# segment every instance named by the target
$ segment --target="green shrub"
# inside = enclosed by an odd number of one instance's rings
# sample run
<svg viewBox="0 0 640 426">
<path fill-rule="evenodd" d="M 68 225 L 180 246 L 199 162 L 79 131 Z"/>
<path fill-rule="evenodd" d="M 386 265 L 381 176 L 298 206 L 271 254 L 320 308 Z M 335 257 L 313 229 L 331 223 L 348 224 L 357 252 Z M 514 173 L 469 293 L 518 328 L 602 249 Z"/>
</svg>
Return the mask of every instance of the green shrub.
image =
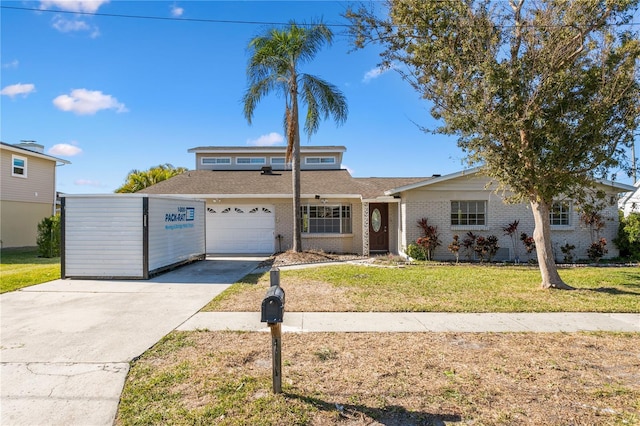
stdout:
<svg viewBox="0 0 640 426">
<path fill-rule="evenodd" d="M 414 243 L 411 243 L 407 248 L 407 252 L 406 252 L 408 256 L 415 260 L 426 260 L 426 254 L 422 246 L 419 245 Z"/>
<path fill-rule="evenodd" d="M 620 257 L 627 258 L 631 260 L 640 261 L 640 213 L 631 213 L 628 217 L 624 218 L 622 211 L 620 211 L 619 219 L 620 219 L 617 237 L 613 239 L 613 241 L 620 251 Z"/>
<path fill-rule="evenodd" d="M 60 256 L 61 244 L 61 235 L 60 216 L 56 215 L 48 218 L 44 218 L 38 225 L 38 233 L 37 240 L 38 252 L 41 257 L 50 258 Z"/>
</svg>

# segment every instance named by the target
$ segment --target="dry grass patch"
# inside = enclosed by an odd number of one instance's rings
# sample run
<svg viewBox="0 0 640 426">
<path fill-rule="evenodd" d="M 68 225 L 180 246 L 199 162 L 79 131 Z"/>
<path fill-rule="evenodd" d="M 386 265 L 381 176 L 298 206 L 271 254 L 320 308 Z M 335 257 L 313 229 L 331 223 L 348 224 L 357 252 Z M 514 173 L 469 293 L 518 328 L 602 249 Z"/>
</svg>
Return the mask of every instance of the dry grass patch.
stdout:
<svg viewBox="0 0 640 426">
<path fill-rule="evenodd" d="M 270 333 L 199 332 L 174 332 L 134 363 L 126 383 L 117 419 L 117 425 L 141 424 L 300 425 L 433 425 L 452 424 L 497 425 L 556 425 L 560 424 L 603 425 L 640 424 L 640 334 L 575 333 L 569 334 L 503 333 L 475 333 L 285 334 L 283 338 L 283 395 L 271 394 Z"/>
</svg>

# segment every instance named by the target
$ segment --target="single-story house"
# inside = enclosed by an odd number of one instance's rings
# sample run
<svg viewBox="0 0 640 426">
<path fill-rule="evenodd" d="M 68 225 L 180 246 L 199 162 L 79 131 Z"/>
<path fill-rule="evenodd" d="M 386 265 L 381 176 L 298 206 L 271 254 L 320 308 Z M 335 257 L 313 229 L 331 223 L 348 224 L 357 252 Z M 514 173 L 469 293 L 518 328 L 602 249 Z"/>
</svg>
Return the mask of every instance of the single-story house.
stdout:
<svg viewBox="0 0 640 426">
<path fill-rule="evenodd" d="M 355 178 L 342 167 L 342 158 L 347 149 L 343 146 L 302 146 L 301 151 L 301 189 L 303 250 L 318 249 L 330 252 L 369 255 L 379 253 L 405 253 L 408 246 L 422 235 L 417 222 L 426 217 L 430 225 L 437 226 L 442 244 L 434 252 L 434 259 L 450 260 L 455 257 L 446 249 L 456 233 L 462 239 L 467 232 L 485 236 L 494 235 L 499 238 L 499 250 L 494 259 L 508 260 L 519 254 L 524 259 L 523 245 L 514 247 L 502 229 L 515 220 L 519 220 L 518 232 L 532 234 L 534 225 L 532 214 L 527 204 L 505 204 L 501 195 L 491 188 L 490 180 L 474 169 L 441 176 L 398 178 Z M 140 191 L 147 194 L 182 195 L 206 200 L 206 249 L 209 254 L 271 253 L 291 249 L 293 241 L 292 174 L 285 160 L 285 147 L 196 147 L 188 151 L 195 154 L 196 168 Z M 564 199 L 555 204 L 551 215 L 553 244 L 561 261 L 560 246 L 568 243 L 576 246 L 576 257 L 584 257 L 592 239 L 589 230 L 580 223 L 578 213 L 571 199 Z M 616 234 L 618 226 L 617 204 L 613 203 L 602 212 L 608 222 L 599 235 L 610 241 Z M 613 196 L 633 190 L 631 186 L 603 180 L 599 186 Z M 617 256 L 617 251 L 610 243 L 608 257 Z"/>
</svg>

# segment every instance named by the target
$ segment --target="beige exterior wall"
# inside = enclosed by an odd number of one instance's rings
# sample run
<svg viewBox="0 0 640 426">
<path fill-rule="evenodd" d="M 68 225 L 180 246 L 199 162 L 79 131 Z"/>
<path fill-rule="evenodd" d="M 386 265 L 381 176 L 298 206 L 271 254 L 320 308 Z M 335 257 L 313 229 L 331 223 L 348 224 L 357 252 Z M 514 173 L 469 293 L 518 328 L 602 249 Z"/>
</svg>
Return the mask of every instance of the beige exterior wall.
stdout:
<svg viewBox="0 0 640 426">
<path fill-rule="evenodd" d="M 0 214 L 1 218 L 0 233 L 3 248 L 12 247 L 35 246 L 37 237 L 37 226 L 43 218 L 52 216 L 54 210 L 55 184 L 55 161 L 35 157 L 26 152 L 16 152 L 6 149 L 2 149 L 0 159 Z M 13 155 L 26 159 L 26 177 L 12 177 Z"/>
<path fill-rule="evenodd" d="M 37 203 L 31 203 L 8 201 L 0 201 L 0 239 L 2 248 L 36 246 L 37 244 L 37 226 L 43 219 L 52 215 L 52 208 L 51 204 Z"/>
<path fill-rule="evenodd" d="M 437 225 L 442 245 L 435 250 L 434 257 L 441 260 L 453 260 L 455 256 L 446 249 L 453 239 L 454 234 L 458 235 L 461 242 L 468 231 L 484 236 L 495 235 L 499 240 L 498 244 L 501 248 L 509 250 L 508 258 L 513 260 L 514 250 L 511 239 L 501 230 L 514 220 L 519 220 L 516 250 L 521 261 L 527 261 L 527 255 L 523 245 L 519 238 L 520 233 L 524 232 L 531 236 L 534 228 L 534 221 L 530 207 L 527 203 L 513 204 L 504 204 L 502 192 L 495 193 L 495 186 L 485 186 L 490 183 L 488 179 L 471 175 L 409 191 L 402 194 L 401 214 L 407 229 L 401 232 L 401 250 L 405 251 L 407 246 L 421 236 L 421 231 L 416 222 L 426 216 L 430 225 Z M 578 210 L 574 203 L 571 210 L 570 226 L 552 227 L 552 244 L 556 261 L 563 262 L 563 256 L 560 247 L 568 243 L 576 246 L 573 252 L 576 259 L 586 259 L 588 246 L 592 243 L 589 229 L 581 223 Z M 451 200 L 487 200 L 487 226 L 450 226 Z M 606 257 L 614 257 L 618 255 L 618 250 L 612 242 L 617 233 L 618 225 L 617 206 L 613 204 L 606 208 L 602 215 L 606 218 L 606 226 L 600 233 L 600 237 L 606 237 L 608 253 Z M 465 254 L 461 248 L 460 259 L 465 259 Z"/>
<path fill-rule="evenodd" d="M 55 161 L 34 157 L 27 154 L 13 152 L 2 148 L 1 162 L 0 171 L 1 169 L 0 187 L 1 199 L 11 201 L 19 201 L 35 203 L 48 203 L 52 206 L 54 202 L 55 192 Z M 27 178 L 12 176 L 12 156 L 15 155 L 27 159 Z"/>
</svg>

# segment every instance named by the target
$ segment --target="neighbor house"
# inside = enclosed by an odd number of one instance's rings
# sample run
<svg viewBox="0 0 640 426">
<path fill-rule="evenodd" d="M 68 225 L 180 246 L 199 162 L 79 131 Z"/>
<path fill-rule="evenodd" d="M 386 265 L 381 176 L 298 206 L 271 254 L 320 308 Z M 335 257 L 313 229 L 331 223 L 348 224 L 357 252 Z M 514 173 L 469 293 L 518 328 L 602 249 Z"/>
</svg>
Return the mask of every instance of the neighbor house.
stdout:
<svg viewBox="0 0 640 426">
<path fill-rule="evenodd" d="M 37 227 L 43 218 L 49 217 L 55 214 L 56 204 L 56 166 L 70 163 L 68 161 L 45 154 L 43 146 L 33 142 L 25 142 L 14 145 L 0 142 L 1 159 L 0 174 L 0 240 L 3 248 L 14 247 L 35 246 L 37 239 Z"/>
<path fill-rule="evenodd" d="M 476 169 L 440 176 L 404 178 L 354 178 L 342 166 L 342 158 L 347 149 L 343 146 L 302 146 L 301 151 L 301 172 L 302 234 L 303 250 L 316 249 L 332 252 L 368 255 L 379 253 L 405 253 L 408 246 L 421 236 L 417 221 L 426 217 L 430 225 L 437 225 L 442 245 L 435 250 L 435 259 L 454 259 L 447 247 L 456 233 L 462 239 L 468 231 L 481 236 L 498 236 L 500 249 L 495 260 L 524 259 L 524 250 L 519 241 L 515 247 L 501 229 L 515 220 L 519 221 L 518 233 L 532 234 L 534 224 L 530 208 L 524 204 L 506 204 L 491 182 Z M 206 199 L 206 247 L 209 254 L 255 253 L 273 253 L 291 248 L 293 240 L 292 174 L 285 160 L 285 147 L 198 147 L 188 150 L 195 155 L 196 169 L 179 175 L 140 191 L 149 194 L 179 195 Z M 560 257 L 559 245 L 574 244 L 577 257 L 584 257 L 593 237 L 587 228 L 581 224 L 576 207 L 569 197 L 555 203 L 551 217 L 554 248 Z M 615 202 L 602 212 L 607 221 L 599 236 L 610 241 L 616 235 L 618 219 Z M 598 186 L 613 196 L 632 190 L 631 186 L 602 180 Z M 616 256 L 617 250 L 610 246 L 608 256 Z"/>
<path fill-rule="evenodd" d="M 625 217 L 632 213 L 640 213 L 640 180 L 634 184 L 634 190 L 626 194 L 620 199 L 619 203 L 619 207 L 623 212 Z"/>
</svg>

